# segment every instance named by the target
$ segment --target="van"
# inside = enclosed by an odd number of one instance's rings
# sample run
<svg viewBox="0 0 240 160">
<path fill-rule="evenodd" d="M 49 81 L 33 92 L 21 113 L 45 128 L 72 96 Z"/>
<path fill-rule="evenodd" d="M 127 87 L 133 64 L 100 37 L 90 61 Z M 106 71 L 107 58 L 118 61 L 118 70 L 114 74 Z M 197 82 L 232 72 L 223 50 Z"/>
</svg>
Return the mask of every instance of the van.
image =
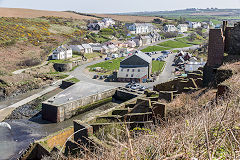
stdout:
<svg viewBox="0 0 240 160">
<path fill-rule="evenodd" d="M 118 54 L 112 54 L 112 58 L 118 58 L 119 57 Z"/>
</svg>

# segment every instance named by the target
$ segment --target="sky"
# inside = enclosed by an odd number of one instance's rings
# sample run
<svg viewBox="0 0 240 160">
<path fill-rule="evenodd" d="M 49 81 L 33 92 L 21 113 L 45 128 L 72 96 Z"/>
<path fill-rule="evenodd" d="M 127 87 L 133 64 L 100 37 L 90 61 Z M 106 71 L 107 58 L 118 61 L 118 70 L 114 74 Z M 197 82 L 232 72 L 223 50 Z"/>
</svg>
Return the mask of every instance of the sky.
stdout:
<svg viewBox="0 0 240 160">
<path fill-rule="evenodd" d="M 160 11 L 181 9 L 190 8 L 212 8 L 210 7 L 219 8 L 240 8 L 240 0 L 166 0 L 109 0 L 0 0 L 0 7 L 17 8 L 23 8 L 36 9 L 45 10 L 62 11 L 71 10 L 86 13 L 120 13 L 129 12 L 150 11 Z"/>
</svg>

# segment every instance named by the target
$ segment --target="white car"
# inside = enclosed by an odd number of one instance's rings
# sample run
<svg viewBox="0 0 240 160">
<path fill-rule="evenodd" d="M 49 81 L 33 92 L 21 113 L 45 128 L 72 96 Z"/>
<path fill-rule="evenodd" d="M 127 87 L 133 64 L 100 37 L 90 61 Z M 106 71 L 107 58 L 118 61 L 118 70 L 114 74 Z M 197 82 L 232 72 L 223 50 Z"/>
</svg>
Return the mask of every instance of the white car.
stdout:
<svg viewBox="0 0 240 160">
<path fill-rule="evenodd" d="M 136 90 L 140 88 L 142 86 L 139 84 L 135 84 L 131 86 L 131 89 Z"/>
<path fill-rule="evenodd" d="M 118 58 L 119 57 L 118 54 L 112 54 L 112 58 Z"/>
</svg>

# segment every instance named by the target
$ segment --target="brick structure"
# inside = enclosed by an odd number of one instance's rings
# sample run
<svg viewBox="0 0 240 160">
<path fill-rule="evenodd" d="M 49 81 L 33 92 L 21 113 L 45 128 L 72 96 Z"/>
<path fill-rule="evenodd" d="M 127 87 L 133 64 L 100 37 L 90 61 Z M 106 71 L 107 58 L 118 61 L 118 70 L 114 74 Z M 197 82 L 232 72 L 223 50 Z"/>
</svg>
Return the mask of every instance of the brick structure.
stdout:
<svg viewBox="0 0 240 160">
<path fill-rule="evenodd" d="M 224 43 L 225 38 L 223 34 L 223 30 L 221 29 L 211 29 L 209 33 L 209 42 L 208 53 L 208 57 L 207 66 L 216 67 L 217 67 L 221 66 L 223 62 L 224 52 Z"/>
</svg>

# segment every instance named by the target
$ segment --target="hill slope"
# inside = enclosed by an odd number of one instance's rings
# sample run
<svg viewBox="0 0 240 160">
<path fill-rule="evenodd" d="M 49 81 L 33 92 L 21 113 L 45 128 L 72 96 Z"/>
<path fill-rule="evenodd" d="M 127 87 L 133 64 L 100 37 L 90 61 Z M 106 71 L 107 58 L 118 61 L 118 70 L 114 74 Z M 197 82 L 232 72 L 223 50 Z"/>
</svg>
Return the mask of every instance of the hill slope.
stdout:
<svg viewBox="0 0 240 160">
<path fill-rule="evenodd" d="M 14 8 L 0 8 L 0 13 L 1 17 L 12 17 L 29 18 L 35 18 L 45 16 L 50 16 L 66 18 L 70 18 L 83 20 L 92 19 L 98 19 L 94 17 L 80 15 L 68 12 L 56 11 L 37 10 L 28 9 Z"/>
</svg>

